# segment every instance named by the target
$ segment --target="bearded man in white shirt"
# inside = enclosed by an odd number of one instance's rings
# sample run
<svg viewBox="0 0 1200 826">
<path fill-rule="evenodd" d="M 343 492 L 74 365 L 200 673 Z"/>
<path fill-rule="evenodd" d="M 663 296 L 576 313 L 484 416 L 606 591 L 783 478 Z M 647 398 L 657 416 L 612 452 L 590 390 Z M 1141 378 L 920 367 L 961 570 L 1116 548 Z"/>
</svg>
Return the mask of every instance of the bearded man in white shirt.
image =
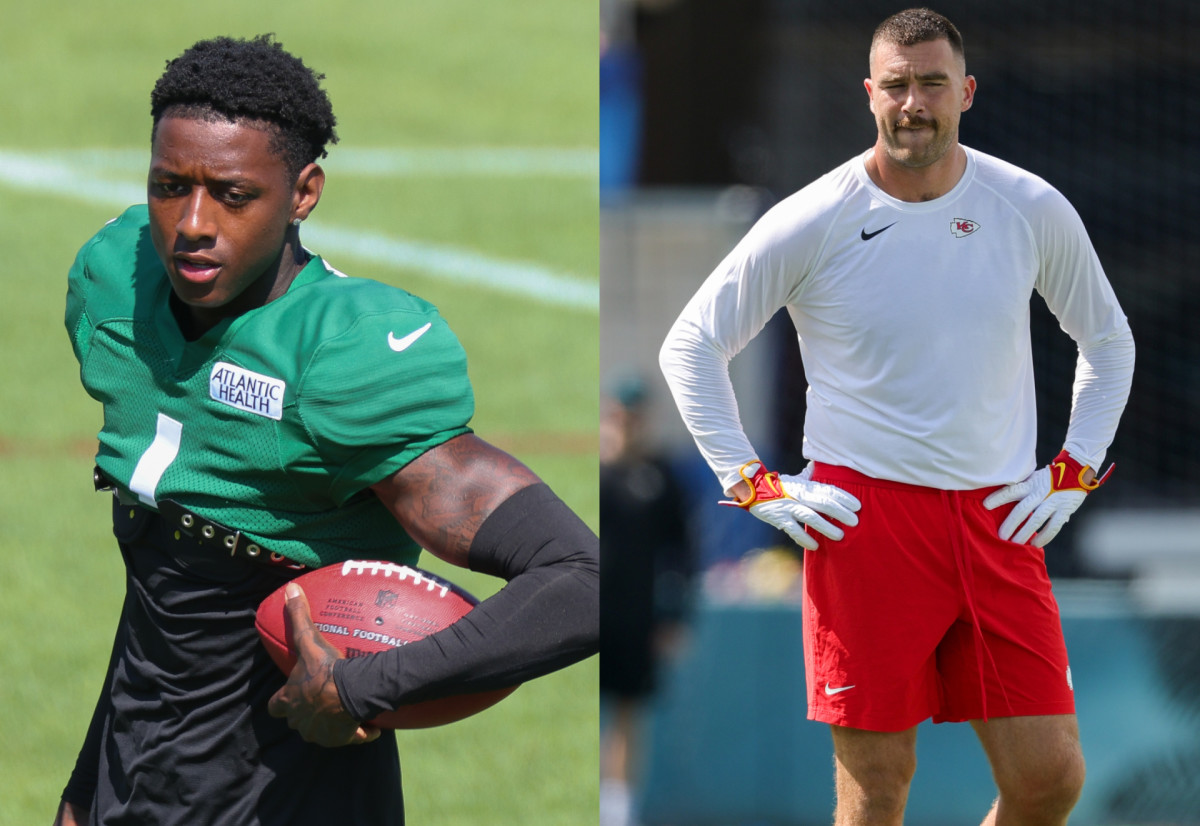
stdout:
<svg viewBox="0 0 1200 826">
<path fill-rule="evenodd" d="M 734 504 L 788 533 L 805 551 L 805 637 L 808 717 L 831 724 L 836 758 L 837 825 L 900 824 L 915 766 L 916 726 L 923 721 L 972 723 L 989 761 L 1000 793 L 984 824 L 1064 825 L 1085 780 L 1067 653 L 1042 549 L 1105 476 L 1096 478 L 1129 394 L 1134 358 L 1133 336 L 1079 217 L 1064 197 L 1039 177 L 958 143 L 959 118 L 972 104 L 977 83 L 966 72 L 961 35 L 949 20 L 927 9 L 908 9 L 885 20 L 874 33 L 866 89 L 878 129 L 877 144 L 778 204 L 760 220 L 703 284 L 671 329 L 659 358 L 685 422 Z M 781 307 L 796 326 L 807 382 L 803 472 L 785 477 L 765 469 L 742 431 L 727 364 Z M 1063 451 L 1040 470 L 1035 456 L 1036 416 L 1029 324 L 1030 298 L 1037 291 L 1079 348 L 1073 403 Z"/>
</svg>

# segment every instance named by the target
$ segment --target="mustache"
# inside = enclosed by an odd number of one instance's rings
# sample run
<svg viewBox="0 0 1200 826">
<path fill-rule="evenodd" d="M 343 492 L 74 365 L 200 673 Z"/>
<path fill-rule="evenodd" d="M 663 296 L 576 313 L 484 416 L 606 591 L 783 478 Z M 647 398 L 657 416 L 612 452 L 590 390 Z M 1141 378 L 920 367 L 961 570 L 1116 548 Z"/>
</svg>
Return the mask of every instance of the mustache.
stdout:
<svg viewBox="0 0 1200 826">
<path fill-rule="evenodd" d="M 937 124 L 936 120 L 917 117 L 905 117 L 895 123 L 895 128 L 918 128 L 929 127 L 936 128 Z"/>
</svg>

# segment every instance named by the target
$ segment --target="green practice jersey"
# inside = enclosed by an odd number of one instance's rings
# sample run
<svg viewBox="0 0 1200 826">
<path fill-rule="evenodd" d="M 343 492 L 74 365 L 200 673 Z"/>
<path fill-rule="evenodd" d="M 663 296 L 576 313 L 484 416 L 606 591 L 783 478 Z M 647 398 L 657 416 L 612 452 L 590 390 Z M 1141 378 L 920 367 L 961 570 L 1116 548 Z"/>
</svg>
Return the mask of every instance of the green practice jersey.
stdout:
<svg viewBox="0 0 1200 826">
<path fill-rule="evenodd" d="M 107 225 L 82 248 L 69 275 L 66 321 L 86 391 L 105 408 L 96 464 L 118 485 L 149 507 L 169 499 L 211 520 L 239 530 L 262 546 L 313 567 L 352 558 L 370 558 L 412 563 L 420 550 L 368 488 L 432 448 L 468 431 L 474 405 L 463 348 L 432 305 L 402 290 L 369 280 L 345 277 L 314 255 L 281 298 L 214 327 L 196 341 L 185 341 L 169 307 L 170 283 L 149 238 L 147 207 L 137 205 Z"/>
</svg>

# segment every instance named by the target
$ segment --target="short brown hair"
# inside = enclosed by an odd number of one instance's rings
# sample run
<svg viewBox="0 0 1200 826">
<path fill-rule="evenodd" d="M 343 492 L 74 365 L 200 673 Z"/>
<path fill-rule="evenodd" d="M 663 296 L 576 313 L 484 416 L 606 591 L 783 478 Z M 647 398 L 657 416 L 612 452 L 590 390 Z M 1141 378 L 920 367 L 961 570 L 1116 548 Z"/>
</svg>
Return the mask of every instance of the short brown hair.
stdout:
<svg viewBox="0 0 1200 826">
<path fill-rule="evenodd" d="M 876 29 L 872 39 L 870 52 L 873 56 L 877 43 L 886 42 L 901 46 L 911 46 L 921 43 L 944 39 L 948 41 L 954 53 L 965 60 L 962 36 L 952 22 L 942 15 L 927 8 L 912 8 L 897 13 L 884 20 Z"/>
</svg>

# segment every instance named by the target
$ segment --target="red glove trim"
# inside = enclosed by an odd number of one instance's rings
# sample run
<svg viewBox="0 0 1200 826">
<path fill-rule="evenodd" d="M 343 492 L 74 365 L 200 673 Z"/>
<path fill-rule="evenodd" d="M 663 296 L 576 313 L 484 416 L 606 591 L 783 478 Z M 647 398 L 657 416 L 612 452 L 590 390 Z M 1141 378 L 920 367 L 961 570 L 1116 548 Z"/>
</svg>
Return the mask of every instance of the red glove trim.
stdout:
<svg viewBox="0 0 1200 826">
<path fill-rule="evenodd" d="M 1055 458 L 1050 465 L 1051 475 L 1051 492 L 1080 490 L 1086 492 L 1090 492 L 1101 486 L 1108 479 L 1116 465 L 1109 465 L 1108 469 L 1102 476 L 1098 476 L 1090 483 L 1084 483 L 1083 478 L 1084 472 L 1091 466 L 1081 465 L 1067 451 L 1063 450 Z"/>
<path fill-rule="evenodd" d="M 768 471 L 760 461 L 753 460 L 744 464 L 739 470 L 739 475 L 750 485 L 751 493 L 747 499 L 739 501 L 722 500 L 719 504 L 738 507 L 748 510 L 754 505 L 763 502 L 790 498 L 783 489 L 777 472 Z M 746 476 L 746 468 L 758 463 L 758 469 L 753 476 Z"/>
</svg>

